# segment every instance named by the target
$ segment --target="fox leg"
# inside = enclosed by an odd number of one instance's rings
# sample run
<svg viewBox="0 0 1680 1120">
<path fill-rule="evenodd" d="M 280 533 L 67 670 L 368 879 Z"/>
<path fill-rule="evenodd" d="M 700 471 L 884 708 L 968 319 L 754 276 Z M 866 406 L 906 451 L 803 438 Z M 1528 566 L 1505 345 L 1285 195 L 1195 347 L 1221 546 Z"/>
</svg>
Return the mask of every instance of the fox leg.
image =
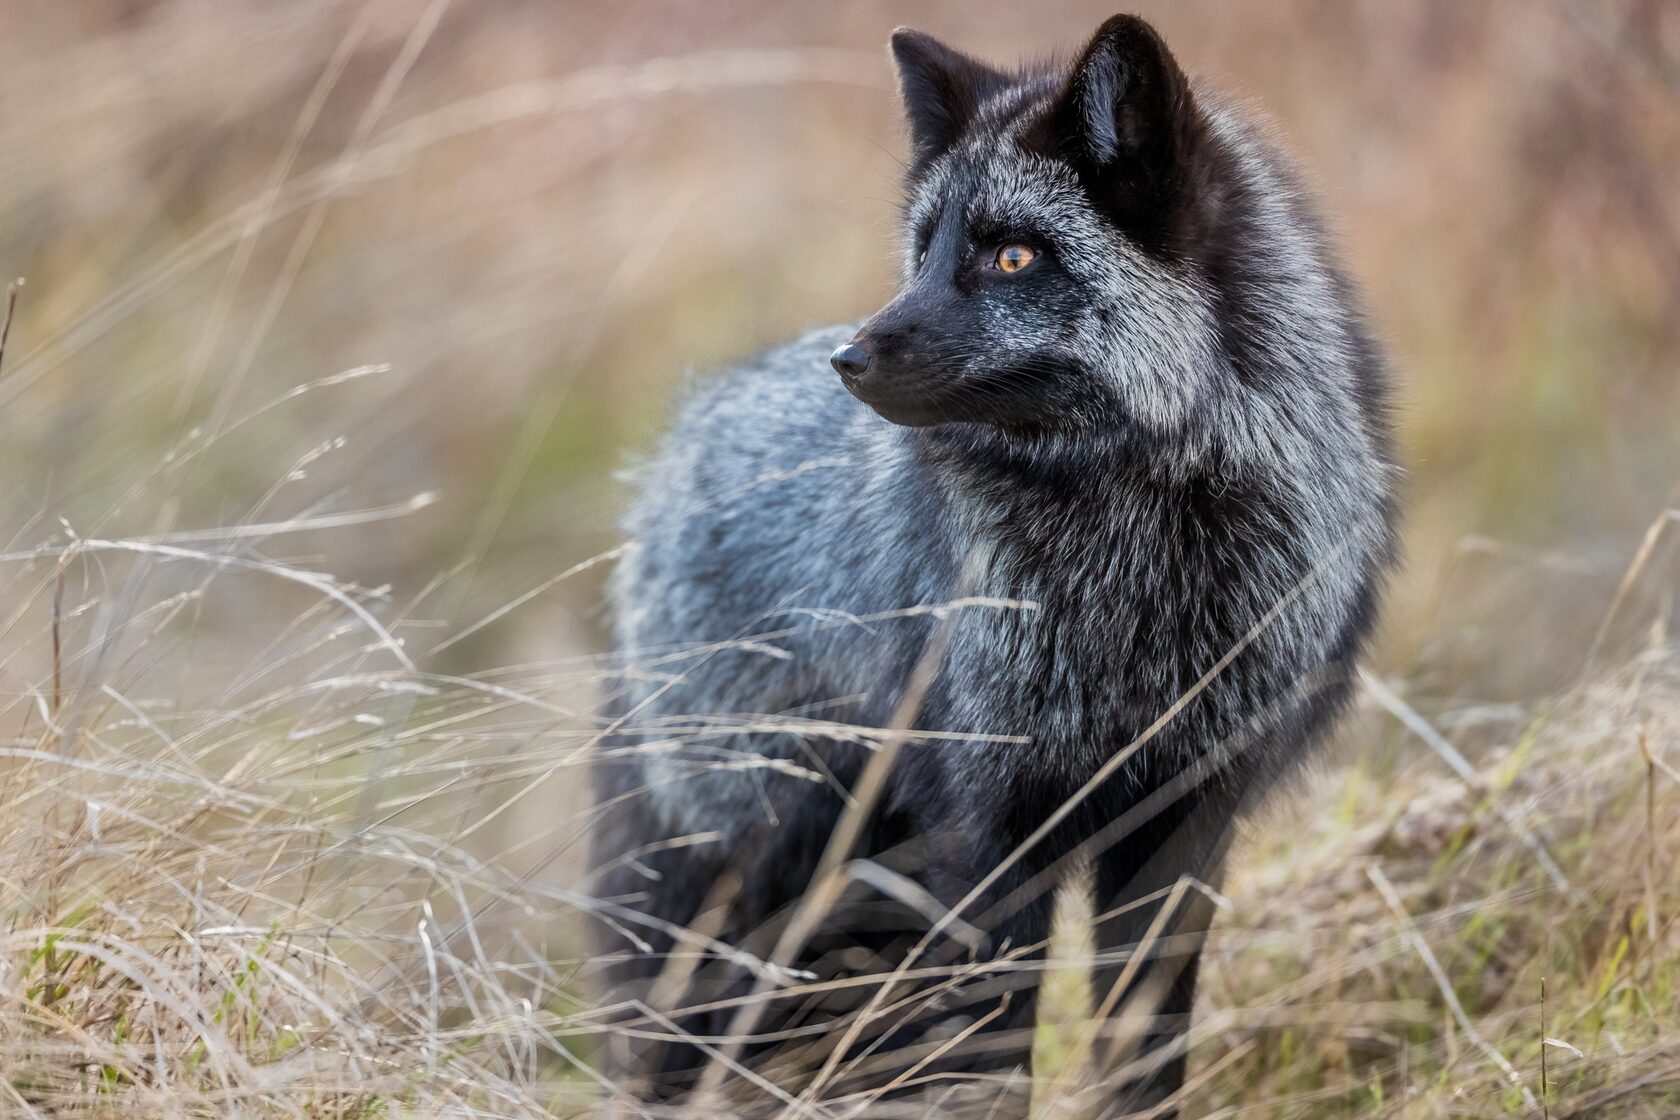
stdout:
<svg viewBox="0 0 1680 1120">
<path fill-rule="evenodd" d="M 1219 885 L 1233 812 L 1222 797 L 1190 795 L 1180 802 L 1162 807 L 1153 817 L 1094 857 L 1094 889 L 1096 966 L 1093 970 L 1093 995 L 1101 1022 L 1099 1040 L 1091 1056 L 1106 1101 L 1097 1114 L 1106 1120 L 1135 1115 L 1170 1120 L 1179 1114 L 1173 1098 L 1184 1083 L 1188 1034 L 1200 959 L 1214 908 L 1208 892 Z"/>
</svg>

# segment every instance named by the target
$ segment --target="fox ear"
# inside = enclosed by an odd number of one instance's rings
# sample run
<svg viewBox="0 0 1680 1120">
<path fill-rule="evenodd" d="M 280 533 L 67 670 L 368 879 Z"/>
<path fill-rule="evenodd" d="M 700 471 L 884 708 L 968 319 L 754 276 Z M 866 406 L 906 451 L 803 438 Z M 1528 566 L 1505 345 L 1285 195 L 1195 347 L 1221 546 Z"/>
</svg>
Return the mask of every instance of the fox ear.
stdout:
<svg viewBox="0 0 1680 1120">
<path fill-rule="evenodd" d="M 1074 163 L 1105 204 L 1139 217 L 1169 205 L 1186 175 L 1200 129 L 1200 117 L 1187 78 L 1157 32 L 1146 21 L 1124 14 L 1104 22 L 1075 64 L 1048 117 L 1050 147 Z"/>
<path fill-rule="evenodd" d="M 912 156 L 909 175 L 914 179 L 955 141 L 973 119 L 984 99 L 1008 83 L 1006 75 L 916 30 L 900 27 L 890 37 L 890 47 L 898 72 L 900 90 L 911 132 Z"/>
</svg>

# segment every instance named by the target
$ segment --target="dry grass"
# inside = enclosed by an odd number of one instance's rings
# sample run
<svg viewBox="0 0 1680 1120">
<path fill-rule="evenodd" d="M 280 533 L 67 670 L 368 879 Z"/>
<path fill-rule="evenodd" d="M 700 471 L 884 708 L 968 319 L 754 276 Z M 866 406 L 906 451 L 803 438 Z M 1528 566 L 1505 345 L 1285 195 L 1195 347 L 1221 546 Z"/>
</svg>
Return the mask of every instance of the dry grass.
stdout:
<svg viewBox="0 0 1680 1120">
<path fill-rule="evenodd" d="M 1302 798 L 1271 820 L 1241 866 L 1203 994 L 1202 1034 L 1213 1051 L 1244 1050 L 1206 1094 L 1209 1115 L 1277 1116 L 1667 1116 L 1680 1106 L 1680 879 L 1671 873 L 1680 844 L 1680 669 L 1668 651 L 1654 652 L 1623 670 L 1527 712 L 1501 712 L 1497 743 L 1467 780 L 1427 765 L 1393 776 L 1354 768 L 1322 776 L 1313 788 L 1334 808 Z"/>
<path fill-rule="evenodd" d="M 499 820 L 535 795 L 550 807 L 580 781 L 595 727 L 576 703 L 598 669 L 590 660 L 449 678 L 417 670 L 396 636 L 421 619 L 372 592 L 268 562 L 157 542 L 76 541 L 2 559 L 37 588 L 36 609 L 11 620 L 10 640 L 49 649 L 45 670 L 12 703 L 0 785 L 8 807 L 0 837 L 1 1090 L 19 1114 L 176 1116 L 583 1115 L 601 1093 L 591 1058 L 607 1028 L 578 978 L 576 917 L 599 906 L 548 868 L 569 864 L 588 817 L 578 811 L 473 855 Z M 1535 708 L 1437 713 L 1432 725 L 1377 681 L 1355 731 L 1372 749 L 1286 798 L 1255 824 L 1235 870 L 1211 953 L 1193 1046 L 1190 1114 L 1226 1116 L 1666 1116 L 1680 1105 L 1680 735 L 1680 664 L 1659 632 L 1642 654 Z M 1039 1045 L 1043 1114 L 1082 1116 L 1095 1093 L 1069 1059 L 1087 1039 L 1076 924 L 1066 916 Z M 248 582 L 301 582 L 315 599 L 288 627 L 254 642 L 248 665 L 204 664 L 191 648 L 194 613 L 238 609 Z M 1471 768 L 1438 728 L 1462 728 L 1483 746 Z"/>
<path fill-rule="evenodd" d="M 584 1098 L 559 1071 L 571 1059 L 562 1037 L 579 1005 L 561 991 L 576 965 L 546 941 L 576 901 L 567 891 L 509 870 L 477 860 L 461 845 L 487 824 L 487 808 L 524 785 L 576 764 L 586 733 L 533 736 L 531 722 L 577 721 L 553 696 L 491 679 L 447 679 L 415 672 L 365 605 L 368 593 L 307 572 L 290 574 L 323 589 L 322 604 L 258 645 L 263 659 L 242 667 L 202 663 L 181 635 L 183 617 L 217 603 L 218 555 L 166 557 L 213 573 L 112 619 L 85 596 L 78 574 L 98 561 L 100 542 L 81 542 L 33 564 L 44 571 L 41 641 L 54 649 L 52 670 L 12 704 L 0 780 L 8 811 L 0 835 L 0 992 L 0 1088 L 7 1114 L 185 1116 L 544 1115 Z M 160 694 L 146 681 L 156 661 L 178 659 L 180 694 Z M 194 680 L 232 680 L 218 695 L 199 695 Z M 258 580 L 287 570 L 266 563 L 243 574 Z M 120 575 L 131 587 L 153 574 L 130 569 Z M 494 926 L 496 956 L 479 934 Z M 542 839 L 566 844 L 563 827 Z"/>
</svg>

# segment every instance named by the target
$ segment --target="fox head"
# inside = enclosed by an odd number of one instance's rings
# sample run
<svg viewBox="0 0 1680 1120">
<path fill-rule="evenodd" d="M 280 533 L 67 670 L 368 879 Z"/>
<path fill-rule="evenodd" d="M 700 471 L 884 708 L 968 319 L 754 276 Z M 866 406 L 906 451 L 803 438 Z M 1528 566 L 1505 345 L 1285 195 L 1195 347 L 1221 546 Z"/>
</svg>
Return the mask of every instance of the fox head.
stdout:
<svg viewBox="0 0 1680 1120">
<path fill-rule="evenodd" d="M 888 420 L 913 427 L 961 420 L 1029 433 L 1135 423 L 1158 431 L 1180 424 L 1207 388 L 1209 352 L 1218 345 L 1206 285 L 1186 253 L 1209 206 L 1210 127 L 1185 75 L 1154 29 L 1134 16 L 1107 20 L 1070 66 L 1010 73 L 977 61 L 919 32 L 900 28 L 890 39 L 911 138 L 903 232 L 906 250 L 900 289 L 830 360 L 849 390 Z"/>
</svg>

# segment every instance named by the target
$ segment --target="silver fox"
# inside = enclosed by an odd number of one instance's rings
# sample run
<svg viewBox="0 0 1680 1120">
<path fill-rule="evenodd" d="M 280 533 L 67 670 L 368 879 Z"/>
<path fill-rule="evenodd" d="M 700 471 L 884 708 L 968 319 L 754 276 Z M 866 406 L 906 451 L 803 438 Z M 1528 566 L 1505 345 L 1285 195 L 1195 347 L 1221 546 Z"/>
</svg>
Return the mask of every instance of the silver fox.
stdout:
<svg viewBox="0 0 1680 1120">
<path fill-rule="evenodd" d="M 1149 24 L 1124 15 L 1107 21 L 1071 63 L 1004 72 L 906 29 L 890 39 L 910 131 L 902 287 L 863 325 L 822 330 L 691 390 L 659 451 L 644 467 L 625 529 L 633 541 L 610 586 L 621 668 L 596 764 L 599 823 L 593 855 L 605 978 L 623 1015 L 610 1060 L 624 1096 L 673 1104 L 718 1085 L 738 1113 L 777 1112 L 797 1093 L 885 1112 L 1023 1115 L 1029 1095 L 1031 1033 L 1055 887 L 1085 881 L 1097 916 L 1096 1003 L 1113 1017 L 1093 1057 L 1105 1115 L 1171 1115 L 1181 1083 L 1197 963 L 1234 820 L 1323 737 L 1345 702 L 1396 546 L 1385 363 L 1304 189 L 1265 133 L 1185 74 Z M 876 797 L 857 799 L 897 713 L 909 724 Z M 845 888 L 829 906 L 806 900 L 820 867 Z"/>
</svg>

